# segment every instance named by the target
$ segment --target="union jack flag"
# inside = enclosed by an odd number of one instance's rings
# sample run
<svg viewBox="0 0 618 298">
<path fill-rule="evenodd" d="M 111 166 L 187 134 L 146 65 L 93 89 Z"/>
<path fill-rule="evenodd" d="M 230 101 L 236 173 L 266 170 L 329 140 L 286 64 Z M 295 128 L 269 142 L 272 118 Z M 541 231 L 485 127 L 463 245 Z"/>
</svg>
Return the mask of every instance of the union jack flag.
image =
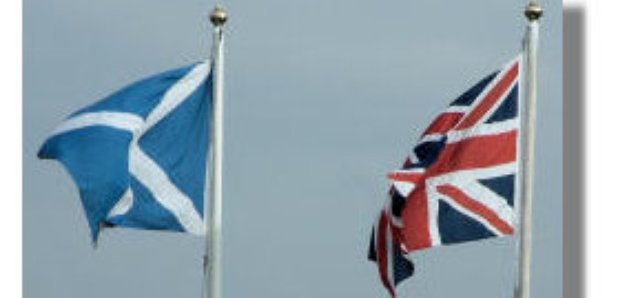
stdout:
<svg viewBox="0 0 618 298">
<path fill-rule="evenodd" d="M 391 185 L 388 198 L 373 227 L 368 258 L 376 262 L 382 282 L 391 296 L 396 297 L 395 286 L 414 273 L 414 265 L 404 255 L 412 251 L 433 247 L 513 234 L 517 218 L 514 206 L 518 154 L 520 74 L 521 57 L 518 56 L 501 70 L 490 74 L 460 96 L 426 129 L 414 149 L 405 160 L 402 167 L 388 175 Z"/>
</svg>

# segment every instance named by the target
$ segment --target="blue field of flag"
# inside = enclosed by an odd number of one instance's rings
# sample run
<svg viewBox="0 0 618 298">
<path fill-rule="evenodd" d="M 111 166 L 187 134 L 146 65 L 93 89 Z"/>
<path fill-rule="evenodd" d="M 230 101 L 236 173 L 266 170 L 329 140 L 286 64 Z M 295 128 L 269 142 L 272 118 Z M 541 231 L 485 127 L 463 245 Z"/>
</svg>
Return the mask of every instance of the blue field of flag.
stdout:
<svg viewBox="0 0 618 298">
<path fill-rule="evenodd" d="M 92 234 L 93 241 L 97 240 L 101 228 L 105 226 L 178 231 L 201 235 L 205 234 L 204 217 L 204 196 L 209 137 L 212 91 L 211 62 L 203 62 L 158 74 L 132 84 L 99 101 L 71 115 L 52 132 L 39 151 L 39 157 L 45 159 L 56 159 L 62 163 L 76 183 Z"/>
</svg>

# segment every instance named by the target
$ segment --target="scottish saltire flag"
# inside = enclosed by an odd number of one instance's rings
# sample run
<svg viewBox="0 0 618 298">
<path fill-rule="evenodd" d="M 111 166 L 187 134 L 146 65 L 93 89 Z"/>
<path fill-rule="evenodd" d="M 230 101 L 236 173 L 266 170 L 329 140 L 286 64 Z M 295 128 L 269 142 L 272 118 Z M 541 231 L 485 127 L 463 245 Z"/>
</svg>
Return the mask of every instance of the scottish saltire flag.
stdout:
<svg viewBox="0 0 618 298">
<path fill-rule="evenodd" d="M 389 196 L 374 225 L 369 248 L 369 258 L 377 263 L 381 280 L 392 297 L 396 297 L 395 287 L 400 282 L 413 274 L 414 266 L 404 255 L 412 251 L 436 246 L 453 244 L 513 234 L 515 228 L 516 214 L 514 207 L 518 155 L 520 66 L 522 61 L 519 56 L 501 70 L 487 76 L 452 102 L 450 106 L 432 122 L 422 135 L 401 168 L 389 174 L 389 179 L 392 183 L 389 192 Z"/>
<path fill-rule="evenodd" d="M 209 129 L 212 87 L 210 62 L 203 62 L 158 74 L 130 85 L 102 100 L 71 115 L 53 131 L 38 153 L 39 158 L 58 160 L 64 165 L 77 185 L 95 243 L 102 227 L 124 227 L 144 229 L 180 231 L 200 235 L 205 234 L 203 207 L 206 165 L 209 140 Z"/>
</svg>

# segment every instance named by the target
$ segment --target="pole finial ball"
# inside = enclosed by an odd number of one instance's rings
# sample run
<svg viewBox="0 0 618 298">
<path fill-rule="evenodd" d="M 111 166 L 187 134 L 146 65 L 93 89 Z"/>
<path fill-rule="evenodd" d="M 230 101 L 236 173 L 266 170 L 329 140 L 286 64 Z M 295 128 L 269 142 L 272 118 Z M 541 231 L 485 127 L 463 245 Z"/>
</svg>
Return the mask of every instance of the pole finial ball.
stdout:
<svg viewBox="0 0 618 298">
<path fill-rule="evenodd" d="M 227 13 L 224 8 L 220 5 L 216 5 L 212 12 L 210 14 L 210 19 L 211 23 L 215 26 L 220 26 L 224 25 L 228 18 Z"/>
<path fill-rule="evenodd" d="M 537 3 L 533 1 L 534 2 L 530 2 L 526 8 L 525 13 L 524 13 L 528 20 L 530 21 L 534 21 L 540 19 L 543 14 L 543 10 L 541 6 Z"/>
</svg>

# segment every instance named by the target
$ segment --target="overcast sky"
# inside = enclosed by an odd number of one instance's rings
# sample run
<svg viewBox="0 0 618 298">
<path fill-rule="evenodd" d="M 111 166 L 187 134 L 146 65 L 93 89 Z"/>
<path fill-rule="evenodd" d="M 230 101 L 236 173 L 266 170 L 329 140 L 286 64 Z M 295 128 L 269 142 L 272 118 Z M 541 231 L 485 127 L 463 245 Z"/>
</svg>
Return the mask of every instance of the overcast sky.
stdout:
<svg viewBox="0 0 618 298">
<path fill-rule="evenodd" d="M 462 91 L 518 54 L 526 22 L 522 14 L 526 1 L 469 0 L 465 1 L 431 0 L 399 1 L 320 0 L 302 1 L 277 0 L 247 1 L 222 1 L 230 12 L 226 53 L 224 201 L 224 297 L 386 297 L 374 265 L 365 259 L 372 221 L 385 199 L 387 184 L 385 174 L 396 167 L 434 116 Z M 24 226 L 24 298 L 118 297 L 199 297 L 201 291 L 203 239 L 183 234 L 114 229 L 105 231 L 96 250 L 90 245 L 89 232 L 75 186 L 59 163 L 36 160 L 36 152 L 48 133 L 70 113 L 139 78 L 208 57 L 211 39 L 207 17 L 214 1 L 115 0 L 101 1 L 58 0 L 46 1 L 24 0 Z M 536 297 L 562 297 L 562 9 L 560 1 L 541 1 L 546 11 L 540 29 L 539 90 L 532 295 Z M 417 274 L 400 286 L 402 297 L 477 297 L 482 298 L 511 297 L 514 275 L 514 240 L 503 238 L 413 253 Z"/>
</svg>

